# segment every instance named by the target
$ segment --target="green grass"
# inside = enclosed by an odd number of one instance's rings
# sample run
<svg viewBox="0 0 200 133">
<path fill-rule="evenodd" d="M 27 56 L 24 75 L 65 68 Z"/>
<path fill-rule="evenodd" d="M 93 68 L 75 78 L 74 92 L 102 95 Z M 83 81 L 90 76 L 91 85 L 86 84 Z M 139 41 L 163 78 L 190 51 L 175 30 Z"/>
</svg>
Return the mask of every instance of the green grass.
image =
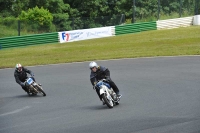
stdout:
<svg viewBox="0 0 200 133">
<path fill-rule="evenodd" d="M 97 39 L 75 42 L 59 44 L 53 44 L 37 45 L 33 46 L 0 50 L 0 68 L 14 67 L 16 63 L 20 63 L 25 66 L 30 65 L 38 65 L 51 64 L 73 62 L 77 62 L 95 60 L 105 60 L 110 59 L 129 58 L 144 57 L 161 56 L 166 56 L 189 55 L 200 55 L 200 26 L 191 26 L 191 27 L 166 30 L 161 30 L 144 32 L 133 34 L 124 35 L 112 37 Z"/>
<path fill-rule="evenodd" d="M 0 31 L 0 37 L 14 36 L 17 36 L 18 34 L 17 30 L 14 30 L 7 27 L 3 25 L 0 25 L 0 29 L 1 33 Z"/>
<path fill-rule="evenodd" d="M 0 34 L 0 38 L 3 37 L 1 38 L 5 37 L 18 36 L 18 30 L 16 26 L 16 29 L 10 28 L 7 26 L 0 24 L 0 32 L 1 30 Z M 21 31 L 20 30 L 20 35 L 26 35 L 35 34 L 33 32 Z"/>
</svg>

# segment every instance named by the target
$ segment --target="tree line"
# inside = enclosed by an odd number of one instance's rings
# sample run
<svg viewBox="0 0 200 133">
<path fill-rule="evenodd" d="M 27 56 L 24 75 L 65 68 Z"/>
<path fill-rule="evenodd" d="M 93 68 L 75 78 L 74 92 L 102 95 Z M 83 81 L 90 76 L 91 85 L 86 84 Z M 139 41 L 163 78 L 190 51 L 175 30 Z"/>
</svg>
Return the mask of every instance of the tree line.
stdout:
<svg viewBox="0 0 200 133">
<path fill-rule="evenodd" d="M 30 29 L 35 29 L 45 31 L 57 31 L 77 29 L 86 28 L 98 27 L 102 26 L 115 25 L 119 24 L 119 23 L 122 18 L 122 14 L 127 18 L 123 21 L 128 22 L 133 21 L 133 12 L 136 20 L 142 20 L 147 21 L 152 20 L 158 17 L 158 9 L 160 14 L 169 16 L 175 13 L 184 15 L 193 15 L 197 12 L 200 13 L 199 4 L 199 0 L 135 0 L 135 7 L 132 0 L 0 0 L 0 16 L 1 18 L 0 23 L 10 26 L 14 23 L 11 21 L 18 20 L 22 21 L 24 25 L 25 24 L 30 26 L 31 25 Z M 160 3 L 160 6 L 157 5 Z"/>
</svg>

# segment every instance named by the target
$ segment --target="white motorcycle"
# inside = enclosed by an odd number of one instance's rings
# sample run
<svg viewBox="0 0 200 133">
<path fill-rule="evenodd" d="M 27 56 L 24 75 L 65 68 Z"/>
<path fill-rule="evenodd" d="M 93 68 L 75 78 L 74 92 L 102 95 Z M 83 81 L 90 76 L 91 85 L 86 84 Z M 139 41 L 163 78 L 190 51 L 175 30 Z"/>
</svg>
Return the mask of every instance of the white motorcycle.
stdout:
<svg viewBox="0 0 200 133">
<path fill-rule="evenodd" d="M 25 83 L 26 87 L 30 90 L 28 91 L 31 92 L 27 94 L 30 96 L 31 94 L 29 94 L 32 93 L 32 96 L 33 95 L 37 95 L 39 93 L 43 95 L 44 96 L 46 96 L 46 94 L 40 85 L 39 85 L 30 77 L 26 79 Z"/>
<path fill-rule="evenodd" d="M 110 83 L 107 83 L 105 79 L 103 79 L 101 80 L 96 83 L 96 87 L 99 89 L 100 95 L 102 98 L 102 99 L 109 108 L 113 108 L 114 105 L 118 105 L 119 103 L 119 101 L 121 97 L 122 96 L 118 97 L 117 97 L 116 93 L 114 91 L 109 84 Z"/>
</svg>

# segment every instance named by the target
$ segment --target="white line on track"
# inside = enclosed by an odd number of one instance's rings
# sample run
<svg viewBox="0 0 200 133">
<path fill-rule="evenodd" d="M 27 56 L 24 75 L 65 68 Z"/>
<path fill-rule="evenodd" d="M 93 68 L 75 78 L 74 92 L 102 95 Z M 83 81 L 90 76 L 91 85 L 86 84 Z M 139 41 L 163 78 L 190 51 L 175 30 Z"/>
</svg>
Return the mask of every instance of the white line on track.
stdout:
<svg viewBox="0 0 200 133">
<path fill-rule="evenodd" d="M 3 116 L 9 115 L 13 114 L 18 113 L 26 109 L 29 109 L 30 107 L 31 106 L 26 106 L 20 109 L 14 110 L 14 111 L 1 114 L 0 113 L 0 117 Z"/>
</svg>

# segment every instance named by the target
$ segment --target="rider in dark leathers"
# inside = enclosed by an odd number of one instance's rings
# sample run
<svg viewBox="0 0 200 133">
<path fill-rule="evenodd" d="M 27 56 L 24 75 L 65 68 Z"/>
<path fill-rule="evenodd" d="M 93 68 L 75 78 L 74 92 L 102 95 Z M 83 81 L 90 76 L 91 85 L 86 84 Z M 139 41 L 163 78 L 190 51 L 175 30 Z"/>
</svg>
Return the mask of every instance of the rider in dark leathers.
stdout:
<svg viewBox="0 0 200 133">
<path fill-rule="evenodd" d="M 27 68 L 24 67 L 20 64 L 16 64 L 16 68 L 14 72 L 14 76 L 16 81 L 22 88 L 25 92 L 29 93 L 29 91 L 25 85 L 25 80 L 28 78 L 27 73 L 29 73 L 30 74 L 32 79 L 35 81 L 34 76 L 33 78 L 34 75 L 32 71 L 27 69 Z"/>
<path fill-rule="evenodd" d="M 89 66 L 91 70 L 90 78 L 91 84 L 92 84 L 94 89 L 96 89 L 96 91 L 101 101 L 102 99 L 100 95 L 99 90 L 96 88 L 94 88 L 97 81 L 102 79 L 106 79 L 106 80 L 110 85 L 113 89 L 114 91 L 117 95 L 118 96 L 122 96 L 119 94 L 119 90 L 115 83 L 111 80 L 110 76 L 110 72 L 109 69 L 102 66 L 98 66 L 96 62 L 91 62 L 89 65 Z"/>
</svg>

